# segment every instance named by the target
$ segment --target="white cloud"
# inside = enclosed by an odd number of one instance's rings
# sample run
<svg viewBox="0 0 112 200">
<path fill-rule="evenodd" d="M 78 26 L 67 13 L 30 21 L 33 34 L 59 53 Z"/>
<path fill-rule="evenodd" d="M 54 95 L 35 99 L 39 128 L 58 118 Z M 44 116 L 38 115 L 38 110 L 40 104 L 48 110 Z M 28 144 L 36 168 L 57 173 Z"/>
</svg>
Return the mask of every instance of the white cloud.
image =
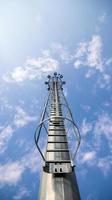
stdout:
<svg viewBox="0 0 112 200">
<path fill-rule="evenodd" d="M 85 120 L 84 118 L 83 120 L 81 128 L 81 132 L 80 130 L 82 136 L 83 134 L 84 136 L 89 132 L 92 130 L 92 123 L 87 122 L 86 118 Z"/>
<path fill-rule="evenodd" d="M 37 149 L 33 150 L 23 156 L 21 160 L 19 160 L 12 162 L 11 161 L 7 163 L 2 165 L 1 163 L 0 168 L 0 184 L 2 185 L 6 184 L 11 185 L 16 185 L 22 178 L 22 176 L 25 170 L 28 169 L 33 173 L 40 171 L 39 167 L 40 159 L 38 158 L 38 154 Z"/>
<path fill-rule="evenodd" d="M 82 61 L 78 59 L 77 59 L 74 64 L 75 68 L 78 69 L 81 65 L 86 65 L 86 63 L 84 64 L 84 61 Z"/>
<path fill-rule="evenodd" d="M 17 139 L 15 144 L 20 148 L 24 147 L 24 148 L 27 146 L 27 144 L 29 148 L 29 145 L 27 143 L 26 139 L 19 139 L 21 138 Z"/>
<path fill-rule="evenodd" d="M 94 129 L 95 137 L 96 141 L 97 139 L 99 140 L 99 144 L 100 144 L 101 136 L 105 136 L 108 142 L 110 147 L 112 148 L 112 117 L 107 114 L 108 113 L 104 113 L 98 116 L 98 120 L 96 121 Z"/>
<path fill-rule="evenodd" d="M 86 67 L 87 71 L 85 75 L 86 78 L 90 78 L 92 76 L 97 72 L 99 71 L 99 72 L 95 87 L 110 89 L 112 84 L 111 85 L 112 79 L 112 78 L 108 71 L 109 67 L 110 66 L 112 62 L 112 58 L 110 57 L 109 59 L 103 58 L 102 53 L 103 45 L 102 40 L 100 35 L 93 35 L 91 40 L 86 42 L 83 42 L 79 43 L 78 47 L 76 51 L 74 59 L 75 59 L 74 66 L 77 70 L 78 69 L 82 67 Z"/>
<path fill-rule="evenodd" d="M 110 171 L 111 173 L 112 167 L 112 157 L 108 156 L 106 157 L 100 158 L 98 162 L 98 166 L 104 175 L 105 176 L 107 176 Z"/>
<path fill-rule="evenodd" d="M 32 173 L 37 172 L 40 168 L 39 162 L 40 163 L 41 163 L 40 160 L 39 156 L 38 158 L 38 153 L 37 149 L 34 150 L 24 156 L 21 161 L 22 165 L 26 168 L 29 168 Z"/>
<path fill-rule="evenodd" d="M 112 107 L 111 102 L 105 101 L 107 102 L 103 102 L 103 106 L 110 107 Z"/>
<path fill-rule="evenodd" d="M 20 164 L 19 162 L 12 162 L 2 165 L 0 165 L 0 183 L 3 184 L 7 184 L 11 185 L 15 184 L 20 180 L 24 169 L 23 168 Z"/>
<path fill-rule="evenodd" d="M 85 200 L 98 200 L 98 198 L 95 193 L 96 192 L 91 192 L 93 193 L 87 194 L 87 196 Z"/>
<path fill-rule="evenodd" d="M 84 42 L 80 42 L 77 49 L 75 56 L 75 58 L 80 58 L 84 56 L 85 53 L 86 55 L 87 51 L 88 43 Z"/>
<path fill-rule="evenodd" d="M 91 68 L 92 70 L 92 68 L 96 70 L 99 70 L 101 73 L 104 69 L 104 67 L 102 57 L 102 40 L 100 36 L 101 35 L 93 35 L 91 41 L 85 42 L 81 42 L 78 47 L 76 51 L 75 58 L 74 67 L 77 68 L 81 67 L 82 66 L 86 66 Z"/>
<path fill-rule="evenodd" d="M 21 107 L 17 106 L 16 109 L 16 113 L 14 119 L 14 123 L 13 121 L 14 124 L 17 128 L 22 127 L 32 122 L 37 120 L 37 117 L 35 116 L 31 116 L 26 113 Z"/>
<path fill-rule="evenodd" d="M 103 88 L 110 89 L 112 86 L 111 82 L 112 84 L 112 76 L 108 74 L 104 73 L 105 74 L 102 74 L 99 78 L 97 82 L 97 85 L 95 86 L 98 86 L 103 89 Z"/>
<path fill-rule="evenodd" d="M 50 57 L 51 55 L 51 53 L 49 49 L 45 49 L 47 50 L 42 50 L 41 52 L 44 57 Z"/>
<path fill-rule="evenodd" d="M 86 74 L 85 77 L 88 78 L 89 78 L 95 74 L 95 73 L 94 69 L 89 69 Z"/>
<path fill-rule="evenodd" d="M 110 172 L 112 168 L 112 116 L 110 116 L 106 113 L 99 114 L 95 122 L 94 121 L 89 124 L 88 123 L 85 119 L 82 124 L 83 126 L 82 130 L 84 130 L 84 134 L 87 134 L 88 131 L 92 129 L 91 139 L 89 136 L 89 143 L 88 140 L 86 138 L 81 140 L 81 146 L 78 155 L 78 161 L 81 167 L 81 171 L 83 169 L 83 165 L 85 164 L 89 167 L 93 166 L 97 169 L 98 169 L 102 172 L 104 176 L 107 176 Z M 108 146 L 107 149 L 109 148 L 109 150 L 107 154 L 105 155 L 101 153 L 103 152 L 105 147 L 104 144 L 104 139 Z M 86 128 L 86 124 L 87 122 L 87 126 Z"/>
<path fill-rule="evenodd" d="M 105 11 L 98 19 L 100 23 L 104 23 L 106 20 L 107 15 Z"/>
<path fill-rule="evenodd" d="M 88 66 L 93 67 L 94 67 L 100 71 L 103 71 L 103 65 L 101 56 L 102 50 L 102 41 L 100 36 L 99 35 L 95 35 L 91 38 L 93 39 L 88 43 L 88 53 L 87 60 Z"/>
<path fill-rule="evenodd" d="M 68 96 L 68 92 L 67 88 L 64 88 L 64 94 L 66 98 Z"/>
<path fill-rule="evenodd" d="M 29 80 L 40 79 L 45 75 L 48 73 L 52 72 L 57 71 L 59 66 L 59 62 L 56 60 L 48 56 L 44 55 L 42 56 L 44 57 L 40 57 L 36 59 L 34 58 L 28 58 L 23 66 L 16 67 L 13 71 L 9 73 L 4 75 L 3 78 L 6 82 L 11 82 L 22 83 L 24 81 Z"/>
<path fill-rule="evenodd" d="M 91 108 L 91 106 L 87 105 L 81 105 L 82 109 L 86 112 L 89 112 Z"/>
<path fill-rule="evenodd" d="M 28 114 L 19 106 L 16 107 L 16 112 L 14 116 L 14 120 L 13 118 L 11 125 L 9 125 L 5 127 L 6 126 L 1 126 L 0 129 L 1 127 L 0 138 L 0 153 L 4 153 L 8 146 L 8 143 L 9 141 L 12 137 L 14 132 L 19 128 L 21 128 L 28 124 L 37 120 L 37 117 L 36 116 L 32 116 Z M 12 128 L 13 127 L 15 128 Z"/>
<path fill-rule="evenodd" d="M 4 129 L 6 127 L 4 125 L 0 125 L 0 131 Z"/>
<path fill-rule="evenodd" d="M 28 197 L 32 194 L 31 193 L 26 187 L 21 187 L 17 193 L 14 197 L 13 199 L 16 200 L 21 200 L 23 198 Z"/>
<path fill-rule="evenodd" d="M 74 65 L 75 68 L 78 69 L 82 67 L 86 67 L 87 71 L 85 75 L 86 78 L 90 78 L 92 76 L 98 71 L 100 72 L 98 75 L 98 77 L 96 83 L 95 88 L 98 87 L 102 89 L 104 88 L 109 90 L 111 87 L 112 78 L 108 71 L 109 68 L 106 68 L 111 65 L 112 61 L 112 60 L 111 56 L 109 59 L 103 58 L 102 53 L 103 45 L 102 40 L 100 35 L 93 35 L 91 40 L 86 42 L 82 42 L 80 43 L 79 44 L 74 57 L 75 60 Z"/>
<path fill-rule="evenodd" d="M 85 152 L 82 157 L 81 163 L 88 163 L 91 164 L 89 163 L 93 164 L 91 163 L 94 159 L 95 161 L 96 156 L 96 152 L 95 151 L 91 151 L 89 152 Z"/>
<path fill-rule="evenodd" d="M 101 14 L 98 18 L 98 22 L 95 28 L 96 32 L 100 32 L 101 30 L 101 25 L 105 23 L 107 19 L 107 13 L 105 12 L 103 12 L 102 15 Z"/>
<path fill-rule="evenodd" d="M 112 57 L 110 57 L 110 58 L 106 60 L 106 64 L 107 66 L 111 64 L 112 64 Z"/>
<path fill-rule="evenodd" d="M 0 153 L 2 153 L 6 150 L 8 141 L 9 141 L 12 136 L 12 135 L 14 131 L 14 129 L 9 125 L 3 129 L 0 134 Z"/>
<path fill-rule="evenodd" d="M 70 53 L 67 49 L 68 48 L 66 48 L 60 43 L 55 43 L 53 44 L 52 44 L 51 48 L 53 52 L 57 54 L 63 63 L 64 62 L 66 64 L 67 64 L 73 59 L 73 55 L 71 54 Z"/>
</svg>

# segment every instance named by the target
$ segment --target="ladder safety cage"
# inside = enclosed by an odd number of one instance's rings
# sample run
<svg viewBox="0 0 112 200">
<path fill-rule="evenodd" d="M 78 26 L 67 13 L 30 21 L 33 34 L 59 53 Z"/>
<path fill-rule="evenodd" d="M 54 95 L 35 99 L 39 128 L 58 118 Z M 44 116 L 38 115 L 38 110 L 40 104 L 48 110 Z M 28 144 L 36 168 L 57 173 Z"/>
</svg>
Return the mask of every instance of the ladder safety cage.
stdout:
<svg viewBox="0 0 112 200">
<path fill-rule="evenodd" d="M 71 125 L 73 132 L 74 140 L 76 143 L 76 147 L 73 153 L 71 151 L 70 154 L 71 162 L 74 167 L 75 158 L 80 145 L 81 138 L 79 130 L 77 126 L 74 121 L 72 113 L 65 96 L 63 92 L 63 86 L 65 83 L 65 81 L 62 81 L 63 76 L 59 74 L 57 76 L 57 73 L 54 73 L 54 76 L 50 77 L 52 76 L 48 75 L 48 81 L 45 82 L 46 85 L 48 85 L 48 96 L 46 102 L 45 102 L 43 111 L 41 115 L 40 122 L 35 132 L 34 137 L 35 143 L 40 154 L 45 164 L 48 163 L 56 162 L 58 161 L 48 160 L 47 159 L 45 155 L 42 151 L 40 145 L 39 147 L 40 133 L 41 135 L 43 131 L 43 127 L 47 135 L 47 139 L 48 137 L 49 136 L 54 136 L 50 132 L 50 135 L 48 131 L 53 129 L 49 127 L 54 127 L 55 132 L 59 130 L 63 130 L 62 128 L 64 127 L 68 140 L 69 140 L 69 136 L 68 134 L 67 127 L 66 123 L 69 123 Z M 52 150 L 46 150 L 46 152 L 64 152 L 64 151 L 67 152 L 67 149 L 64 150 L 60 149 L 56 150 L 56 148 L 54 151 Z M 70 162 L 69 160 L 63 160 L 58 162 L 66 162 L 64 163 Z M 61 136 L 61 133 L 60 135 L 56 134 L 54 135 L 58 137 Z M 58 102 L 58 108 L 57 110 L 56 106 Z M 63 138 L 64 136 L 64 134 L 62 134 Z M 66 112 L 64 110 L 65 108 Z M 47 122 L 47 127 L 46 125 Z M 57 111 L 57 115 L 56 113 Z M 65 113 L 65 117 L 64 115 Z"/>
</svg>

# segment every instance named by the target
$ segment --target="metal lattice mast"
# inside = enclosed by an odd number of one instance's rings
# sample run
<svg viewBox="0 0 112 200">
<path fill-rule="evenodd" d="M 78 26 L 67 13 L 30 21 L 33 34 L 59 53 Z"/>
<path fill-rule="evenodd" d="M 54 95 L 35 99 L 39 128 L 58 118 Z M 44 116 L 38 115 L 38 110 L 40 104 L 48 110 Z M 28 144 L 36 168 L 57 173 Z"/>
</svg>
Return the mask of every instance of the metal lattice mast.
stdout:
<svg viewBox="0 0 112 200">
<path fill-rule="evenodd" d="M 40 153 L 44 161 L 41 183 L 39 196 L 39 200 L 80 200 L 80 197 L 77 183 L 74 168 L 74 160 L 78 149 L 80 144 L 80 135 L 77 127 L 73 119 L 73 117 L 63 92 L 63 84 L 66 84 L 62 80 L 63 76 L 54 72 L 54 76 L 48 76 L 48 80 L 49 81 L 45 82 L 48 86 L 49 93 L 44 108 L 41 118 L 40 123 L 35 133 L 35 142 Z M 39 145 L 39 141 L 40 137 L 45 131 L 47 136 L 46 149 L 44 154 Z M 70 153 L 70 144 L 67 140 L 73 135 L 75 139 L 75 144 L 72 150 L 74 152 Z M 68 130 L 69 124 L 70 125 L 69 132 Z M 45 135 L 42 136 L 45 138 Z M 73 145 L 73 139 L 72 142 Z"/>
</svg>

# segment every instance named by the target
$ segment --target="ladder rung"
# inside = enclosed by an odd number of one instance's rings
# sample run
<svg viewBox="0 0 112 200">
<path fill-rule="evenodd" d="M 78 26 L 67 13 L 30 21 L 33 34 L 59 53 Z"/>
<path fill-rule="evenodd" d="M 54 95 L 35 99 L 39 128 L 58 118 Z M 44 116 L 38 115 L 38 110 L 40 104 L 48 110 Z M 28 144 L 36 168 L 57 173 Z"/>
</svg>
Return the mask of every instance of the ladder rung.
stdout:
<svg viewBox="0 0 112 200">
<path fill-rule="evenodd" d="M 51 129 L 50 127 L 49 131 L 65 131 L 65 129 Z"/>
<path fill-rule="evenodd" d="M 56 126 L 60 127 L 64 127 L 64 125 L 56 124 L 49 124 L 49 126 L 51 126 L 58 127 Z"/>
<path fill-rule="evenodd" d="M 46 143 L 68 143 L 68 142 L 56 141 L 49 141 Z"/>
<path fill-rule="evenodd" d="M 66 136 L 66 134 L 61 134 L 63 135 L 59 134 L 50 134 L 47 136 Z"/>
<path fill-rule="evenodd" d="M 51 150 L 47 150 L 47 152 L 69 152 L 69 150 L 67 149 L 53 149 Z"/>
<path fill-rule="evenodd" d="M 71 163 L 71 161 L 69 160 L 47 160 L 46 163 Z"/>
</svg>

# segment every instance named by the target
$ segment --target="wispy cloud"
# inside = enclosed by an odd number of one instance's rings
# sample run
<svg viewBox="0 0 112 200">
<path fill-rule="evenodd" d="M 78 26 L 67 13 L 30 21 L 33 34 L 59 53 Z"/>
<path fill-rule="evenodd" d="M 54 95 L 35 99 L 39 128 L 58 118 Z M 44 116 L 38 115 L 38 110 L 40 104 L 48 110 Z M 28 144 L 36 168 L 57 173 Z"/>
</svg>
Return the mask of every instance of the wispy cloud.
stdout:
<svg viewBox="0 0 112 200">
<path fill-rule="evenodd" d="M 82 156 L 81 163 L 85 164 L 86 163 L 89 165 L 94 165 L 94 164 L 93 160 L 94 162 L 96 158 L 96 152 L 94 151 L 89 151 L 82 154 Z"/>
<path fill-rule="evenodd" d="M 6 127 L 4 125 L 0 125 L 0 131 L 4 129 Z"/>
<path fill-rule="evenodd" d="M 112 87 L 111 82 L 112 84 L 112 76 L 109 74 L 106 73 L 102 74 L 99 78 L 96 83 L 96 86 L 99 86 L 102 90 L 103 88 L 110 89 Z"/>
<path fill-rule="evenodd" d="M 0 153 L 4 153 L 5 149 L 6 151 L 7 145 L 8 143 L 13 134 L 14 130 L 9 124 L 8 126 L 4 127 L 0 134 Z"/>
<path fill-rule="evenodd" d="M 0 167 L 0 184 L 4 185 L 5 184 L 12 185 L 16 185 L 22 178 L 22 176 L 24 172 L 26 169 L 26 168 L 30 170 L 31 173 L 34 173 L 40 171 L 39 166 L 40 160 L 38 156 L 37 149 L 34 149 L 32 150 L 28 153 L 24 155 L 21 159 L 22 160 L 13 161 L 13 162 L 11 161 L 5 164 L 1 164 Z"/>
<path fill-rule="evenodd" d="M 96 87 L 109 89 L 111 88 L 111 84 L 112 80 L 111 76 L 109 72 L 109 68 L 112 62 L 112 58 L 111 57 L 107 59 L 108 58 L 104 58 L 103 53 L 103 44 L 101 36 L 98 33 L 97 35 L 93 35 L 91 40 L 90 41 L 82 42 L 79 43 L 75 53 L 74 60 L 74 66 L 76 69 L 80 69 L 80 68 L 84 67 L 88 70 L 87 71 L 85 75 L 86 78 L 89 78 L 96 74 L 96 72 L 100 72 L 98 74 L 98 77 L 96 83 Z"/>
<path fill-rule="evenodd" d="M 1 165 L 0 166 L 0 183 L 3 184 L 7 184 L 11 185 L 15 184 L 14 185 L 19 181 L 20 181 L 22 174 L 24 170 L 23 165 L 22 167 L 18 161 L 16 162 L 11 162 Z"/>
<path fill-rule="evenodd" d="M 31 116 L 26 113 L 20 106 L 17 106 L 16 108 L 16 112 L 14 118 L 13 124 L 18 128 L 23 127 L 28 124 L 37 120 L 37 117 L 35 116 Z"/>
<path fill-rule="evenodd" d="M 39 158 L 37 149 L 33 149 L 33 150 L 26 154 L 21 160 L 22 165 L 26 168 L 31 169 L 29 170 L 33 173 L 36 172 L 40 170 L 40 164 L 39 166 L 40 160 L 40 158 Z"/>
<path fill-rule="evenodd" d="M 85 112 L 89 112 L 91 110 L 91 106 L 87 105 L 81 105 L 82 108 Z"/>
<path fill-rule="evenodd" d="M 77 157 L 79 165 L 81 165 L 81 170 L 82 170 L 85 164 L 89 167 L 93 167 L 93 165 L 96 169 L 100 169 L 104 176 L 107 176 L 110 172 L 112 168 L 112 116 L 107 113 L 105 113 L 103 112 L 96 117 L 96 120 L 91 122 L 91 123 L 84 119 L 82 125 L 82 131 L 84 128 L 84 136 L 87 135 L 87 132 L 92 129 L 91 135 L 89 135 L 89 141 L 87 137 L 82 138 L 81 146 Z M 107 144 L 107 148 L 109 148 L 108 152 L 105 153 L 107 154 L 103 154 L 102 150 L 104 149 L 104 139 Z"/>
<path fill-rule="evenodd" d="M 81 129 L 80 128 L 81 135 L 85 135 L 84 136 L 89 132 L 92 130 L 92 123 L 87 122 L 87 120 L 85 119 L 83 119 Z"/>
<path fill-rule="evenodd" d="M 24 126 L 28 125 L 33 122 L 37 120 L 37 116 L 30 115 L 29 113 L 25 112 L 25 111 L 22 107 L 18 106 L 16 107 L 15 108 L 14 118 L 13 118 L 11 123 L 8 125 L 7 126 L 3 125 L 1 126 L 0 141 L 0 153 L 4 153 L 7 148 L 8 148 L 9 142 L 13 135 L 14 132 L 16 134 L 17 129 L 20 128 L 24 127 Z"/>
<path fill-rule="evenodd" d="M 98 117 L 98 120 L 96 122 L 94 128 L 95 144 L 95 146 L 96 144 L 99 149 L 101 144 L 102 138 L 103 137 L 105 137 L 107 139 L 110 149 L 112 149 L 112 117 L 107 114 L 108 113 L 102 113 L 104 114 L 100 114 Z"/>
<path fill-rule="evenodd" d="M 54 43 L 51 45 L 51 49 L 53 52 L 54 53 L 59 56 L 60 60 L 66 64 L 70 63 L 73 59 L 73 55 L 69 52 L 69 50 L 60 43 Z"/>
<path fill-rule="evenodd" d="M 104 23 L 105 22 L 107 17 L 107 13 L 105 11 L 101 16 L 100 15 L 98 19 L 100 23 Z"/>
<path fill-rule="evenodd" d="M 74 66 L 75 68 L 79 68 L 83 66 L 86 66 L 92 69 L 99 70 L 101 73 L 104 69 L 104 67 L 102 57 L 102 40 L 100 36 L 101 35 L 93 35 L 91 40 L 87 42 L 83 42 L 79 43 L 79 45 L 76 51 L 75 58 Z"/>
<path fill-rule="evenodd" d="M 43 56 L 36 59 L 37 58 L 27 58 L 23 66 L 16 67 L 13 71 L 8 73 L 3 76 L 3 80 L 7 82 L 12 82 L 21 83 L 26 80 L 29 80 L 40 79 L 45 75 L 48 73 L 52 72 L 57 71 L 59 66 L 59 62 L 51 57 L 49 56 L 43 55 Z"/>
<path fill-rule="evenodd" d="M 98 198 L 96 194 L 94 193 L 96 192 L 92 192 L 92 193 L 86 195 L 88 196 L 84 199 L 87 200 L 98 200 Z"/>
<path fill-rule="evenodd" d="M 68 48 L 60 43 L 53 43 L 47 50 L 43 50 L 41 51 L 42 55 L 40 57 L 36 58 L 27 58 L 25 62 L 22 66 L 15 67 L 12 71 L 5 74 L 2 77 L 5 82 L 8 82 L 21 84 L 27 80 L 31 80 L 40 79 L 47 74 L 58 70 L 61 62 L 62 63 L 67 64 L 71 64 L 76 68 L 74 69 L 79 69 L 83 67 L 85 67 L 87 70 L 85 77 L 88 78 L 92 77 L 97 72 L 99 72 L 99 77 L 97 83 L 98 87 L 103 88 L 107 88 L 107 84 L 109 89 L 110 85 L 111 79 L 107 69 L 111 64 L 112 62 L 112 58 L 104 58 L 103 53 L 103 43 L 100 34 L 95 34 L 97 35 L 92 35 L 91 39 L 88 41 L 81 42 L 79 43 L 77 48 L 72 51 L 74 52 L 70 52 Z"/>
<path fill-rule="evenodd" d="M 112 64 L 112 57 L 111 57 L 106 60 L 106 64 L 107 66 L 111 64 Z"/>
<path fill-rule="evenodd" d="M 107 157 L 100 158 L 98 161 L 98 166 L 104 175 L 105 176 L 107 176 L 110 171 L 111 173 L 112 165 L 112 157 L 110 156 L 105 156 Z"/>
<path fill-rule="evenodd" d="M 30 197 L 31 193 L 26 187 L 21 187 L 17 193 L 14 197 L 13 199 L 16 200 L 21 200 L 21 199 L 26 197 Z"/>
</svg>

